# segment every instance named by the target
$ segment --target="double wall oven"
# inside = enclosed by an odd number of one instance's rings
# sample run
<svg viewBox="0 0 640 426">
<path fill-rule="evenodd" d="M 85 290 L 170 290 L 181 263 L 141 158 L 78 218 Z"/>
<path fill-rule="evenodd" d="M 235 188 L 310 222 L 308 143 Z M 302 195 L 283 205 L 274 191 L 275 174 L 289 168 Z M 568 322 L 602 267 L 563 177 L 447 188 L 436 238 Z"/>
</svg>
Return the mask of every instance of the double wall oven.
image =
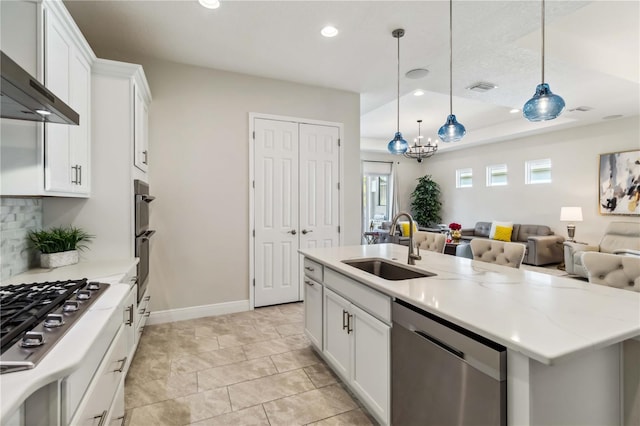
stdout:
<svg viewBox="0 0 640 426">
<path fill-rule="evenodd" d="M 149 185 L 143 181 L 135 180 L 134 183 L 135 205 L 135 256 L 139 258 L 137 274 L 138 280 L 138 303 L 144 295 L 148 282 L 149 268 L 149 246 L 151 237 L 156 231 L 149 229 L 149 204 L 156 198 L 149 194 Z"/>
</svg>

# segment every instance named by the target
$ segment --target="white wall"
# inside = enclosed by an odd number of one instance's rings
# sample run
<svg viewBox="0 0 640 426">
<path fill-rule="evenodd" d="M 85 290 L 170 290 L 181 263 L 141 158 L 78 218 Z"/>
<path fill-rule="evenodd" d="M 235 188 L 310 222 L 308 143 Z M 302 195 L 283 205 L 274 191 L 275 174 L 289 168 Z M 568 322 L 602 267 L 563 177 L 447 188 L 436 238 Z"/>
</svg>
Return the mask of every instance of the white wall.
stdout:
<svg viewBox="0 0 640 426">
<path fill-rule="evenodd" d="M 359 157 L 359 94 L 143 58 L 121 58 L 98 52 L 100 57 L 142 63 L 154 98 L 150 107 L 150 191 L 157 198 L 151 205 L 151 228 L 158 231 L 152 240 L 150 285 L 152 290 L 152 309 L 156 311 L 205 305 L 249 299 L 248 283 L 249 279 L 249 112 L 256 112 L 344 123 L 343 147 L 345 166 L 345 181 L 342 186 L 345 200 L 357 199 L 359 192 L 359 169 L 349 165 L 357 164 Z M 343 228 L 347 244 L 359 243 L 359 209 L 347 209 Z"/>
<path fill-rule="evenodd" d="M 473 227 L 476 221 L 506 220 L 524 224 L 542 224 L 550 226 L 556 233 L 566 237 L 566 223 L 559 220 L 561 206 L 582 206 L 584 221 L 576 224 L 576 240 L 593 244 L 598 243 L 607 224 L 612 221 L 627 221 L 640 222 L 639 217 L 598 215 L 598 178 L 599 154 L 636 149 L 640 149 L 640 123 L 637 116 L 583 127 L 444 153 L 440 152 L 426 162 L 428 171 L 441 186 L 443 198 L 443 223 L 458 222 L 465 227 Z M 552 162 L 552 184 L 525 185 L 525 160 L 550 158 Z M 509 185 L 504 187 L 485 187 L 485 169 L 487 165 L 507 163 Z M 473 168 L 473 188 L 455 189 L 455 171 L 460 168 Z"/>
</svg>

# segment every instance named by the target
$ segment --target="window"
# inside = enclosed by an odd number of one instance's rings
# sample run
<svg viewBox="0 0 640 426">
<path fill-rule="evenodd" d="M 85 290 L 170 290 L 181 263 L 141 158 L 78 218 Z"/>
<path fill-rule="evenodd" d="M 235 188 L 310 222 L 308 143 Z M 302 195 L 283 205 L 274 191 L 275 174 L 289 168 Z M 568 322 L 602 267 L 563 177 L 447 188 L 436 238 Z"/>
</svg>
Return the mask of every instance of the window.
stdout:
<svg viewBox="0 0 640 426">
<path fill-rule="evenodd" d="M 502 164 L 500 165 L 495 165 L 487 166 L 486 171 L 486 186 L 505 186 L 508 184 L 507 177 L 507 164 Z"/>
<path fill-rule="evenodd" d="M 367 161 L 363 161 L 362 192 L 362 224 L 363 232 L 368 231 L 373 227 L 374 229 L 379 227 L 383 221 L 389 221 L 391 210 L 391 191 L 393 183 L 391 178 L 392 172 L 392 163 L 388 162 Z"/>
<path fill-rule="evenodd" d="M 466 169 L 456 169 L 456 188 L 471 188 L 473 185 L 472 181 L 473 173 L 471 167 Z"/>
<path fill-rule="evenodd" d="M 550 183 L 552 182 L 551 175 L 551 159 L 541 159 L 539 160 L 530 160 L 525 162 L 525 184 L 537 184 Z"/>
</svg>

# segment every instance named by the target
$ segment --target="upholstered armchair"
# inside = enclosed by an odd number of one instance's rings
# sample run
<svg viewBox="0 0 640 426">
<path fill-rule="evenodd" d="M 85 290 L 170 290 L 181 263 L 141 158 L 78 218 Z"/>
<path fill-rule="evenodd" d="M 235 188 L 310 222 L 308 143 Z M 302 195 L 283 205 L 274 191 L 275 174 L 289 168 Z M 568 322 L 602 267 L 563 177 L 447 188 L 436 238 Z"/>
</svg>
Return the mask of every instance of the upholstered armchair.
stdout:
<svg viewBox="0 0 640 426">
<path fill-rule="evenodd" d="M 472 239 L 470 243 L 473 259 L 475 260 L 507 266 L 515 268 L 519 268 L 522 263 L 524 257 L 526 246 L 520 243 L 515 243 L 484 239 Z"/>
<path fill-rule="evenodd" d="M 588 278 L 588 274 L 582 262 L 582 256 L 584 252 L 598 252 L 614 254 L 619 254 L 624 253 L 630 250 L 640 250 L 640 223 L 634 222 L 611 222 L 606 229 L 604 234 L 598 245 L 589 245 L 573 242 L 564 241 L 564 256 L 566 272 L 569 274 Z"/>
<path fill-rule="evenodd" d="M 434 251 L 435 252 L 443 253 L 446 243 L 446 234 L 421 231 L 415 231 L 414 234 L 414 242 L 415 246 L 422 250 Z"/>
<path fill-rule="evenodd" d="M 622 255 L 589 251 L 582 254 L 582 263 L 587 272 L 588 278 L 590 283 L 604 285 L 632 291 L 640 292 L 640 256 L 632 255 Z"/>
</svg>

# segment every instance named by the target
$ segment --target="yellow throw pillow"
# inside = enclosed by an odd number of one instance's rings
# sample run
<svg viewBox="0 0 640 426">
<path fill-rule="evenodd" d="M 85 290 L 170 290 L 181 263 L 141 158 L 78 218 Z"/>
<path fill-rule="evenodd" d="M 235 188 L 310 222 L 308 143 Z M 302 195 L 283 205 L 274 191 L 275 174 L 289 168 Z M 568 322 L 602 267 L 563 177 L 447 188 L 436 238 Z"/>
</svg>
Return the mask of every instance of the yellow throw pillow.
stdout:
<svg viewBox="0 0 640 426">
<path fill-rule="evenodd" d="M 511 241 L 511 236 L 513 229 L 512 227 L 496 226 L 495 233 L 493 239 L 502 241 L 509 242 Z"/>
<path fill-rule="evenodd" d="M 410 223 L 408 222 L 400 222 L 401 230 L 401 232 L 402 236 L 407 237 L 410 235 L 410 229 L 409 227 Z M 418 230 L 416 225 L 414 222 L 414 234 Z"/>
</svg>

